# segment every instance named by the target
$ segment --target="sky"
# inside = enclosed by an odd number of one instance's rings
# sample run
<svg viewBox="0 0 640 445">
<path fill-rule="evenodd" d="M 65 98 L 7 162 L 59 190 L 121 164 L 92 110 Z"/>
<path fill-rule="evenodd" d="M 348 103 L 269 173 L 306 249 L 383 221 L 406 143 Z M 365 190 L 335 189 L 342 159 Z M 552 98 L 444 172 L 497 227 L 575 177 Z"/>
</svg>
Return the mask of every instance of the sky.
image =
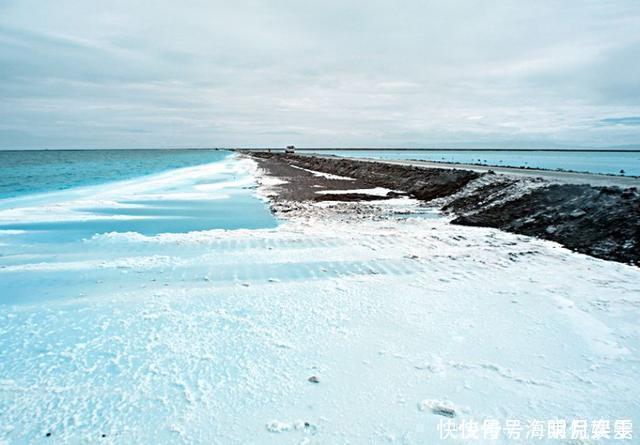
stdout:
<svg viewBox="0 0 640 445">
<path fill-rule="evenodd" d="M 640 4 L 639 0 L 597 1 L 420 0 L 317 1 L 119 0 L 0 0 L 0 149 L 59 148 L 277 147 L 291 144 L 304 147 L 492 147 L 501 148 L 640 147 Z"/>
</svg>

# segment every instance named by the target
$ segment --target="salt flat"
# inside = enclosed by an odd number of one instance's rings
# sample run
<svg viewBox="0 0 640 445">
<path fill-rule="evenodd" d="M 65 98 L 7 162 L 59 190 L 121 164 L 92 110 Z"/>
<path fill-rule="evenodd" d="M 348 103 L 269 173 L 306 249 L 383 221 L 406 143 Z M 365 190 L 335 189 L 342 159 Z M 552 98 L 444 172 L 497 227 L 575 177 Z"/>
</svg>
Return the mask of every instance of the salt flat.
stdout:
<svg viewBox="0 0 640 445">
<path fill-rule="evenodd" d="M 78 246 L 8 254 L 1 258 L 0 278 L 4 291 L 0 316 L 0 443 L 211 443 L 298 444 L 457 443 L 440 437 L 438 407 L 452 407 L 456 419 L 536 420 L 567 419 L 639 419 L 638 391 L 640 271 L 633 267 L 576 254 L 552 243 L 490 229 L 455 226 L 412 199 L 405 198 L 369 203 L 323 203 L 294 206 L 275 228 L 216 230 L 160 234 L 108 233 L 87 238 Z M 235 166 L 258 180 L 260 196 L 269 196 L 276 181 L 262 176 L 246 159 Z M 514 443 L 503 436 L 493 443 Z"/>
</svg>

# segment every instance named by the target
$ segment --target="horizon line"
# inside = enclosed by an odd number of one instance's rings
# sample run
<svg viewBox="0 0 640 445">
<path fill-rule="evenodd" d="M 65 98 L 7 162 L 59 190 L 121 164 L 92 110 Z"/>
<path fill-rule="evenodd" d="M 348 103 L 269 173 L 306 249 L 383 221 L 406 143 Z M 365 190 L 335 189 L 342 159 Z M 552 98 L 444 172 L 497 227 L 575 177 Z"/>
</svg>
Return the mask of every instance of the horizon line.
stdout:
<svg viewBox="0 0 640 445">
<path fill-rule="evenodd" d="M 621 148 L 500 148 L 482 147 L 476 148 L 426 147 L 415 148 L 407 147 L 295 147 L 295 150 L 306 151 L 357 151 L 361 150 L 365 151 L 511 151 L 528 152 L 532 151 L 555 152 L 640 152 L 640 147 L 627 149 Z M 226 150 L 233 151 L 244 150 L 251 151 L 280 150 L 284 151 L 286 147 L 215 147 L 174 147 L 134 148 L 130 147 L 124 148 L 36 148 L 4 149 L 0 148 L 0 152 L 46 151 L 100 151 L 133 150 Z"/>
</svg>

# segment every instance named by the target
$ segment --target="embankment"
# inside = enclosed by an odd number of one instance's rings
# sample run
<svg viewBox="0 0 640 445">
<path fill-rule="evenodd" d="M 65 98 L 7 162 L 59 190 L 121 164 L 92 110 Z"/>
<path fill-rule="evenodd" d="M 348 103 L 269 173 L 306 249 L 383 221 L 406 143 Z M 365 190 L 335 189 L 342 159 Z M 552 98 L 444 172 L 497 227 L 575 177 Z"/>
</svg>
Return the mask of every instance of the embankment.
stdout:
<svg viewBox="0 0 640 445">
<path fill-rule="evenodd" d="M 265 153 L 249 153 L 263 164 L 269 163 L 272 170 L 279 163 L 334 175 L 355 178 L 360 184 L 402 191 L 418 199 L 431 202 L 455 217 L 451 223 L 472 226 L 492 227 L 510 232 L 537 237 L 557 242 L 573 250 L 599 258 L 638 265 L 640 261 L 640 195 L 636 188 L 598 187 L 581 184 L 552 184 L 541 179 L 523 178 L 458 169 L 426 168 L 347 159 Z"/>
</svg>

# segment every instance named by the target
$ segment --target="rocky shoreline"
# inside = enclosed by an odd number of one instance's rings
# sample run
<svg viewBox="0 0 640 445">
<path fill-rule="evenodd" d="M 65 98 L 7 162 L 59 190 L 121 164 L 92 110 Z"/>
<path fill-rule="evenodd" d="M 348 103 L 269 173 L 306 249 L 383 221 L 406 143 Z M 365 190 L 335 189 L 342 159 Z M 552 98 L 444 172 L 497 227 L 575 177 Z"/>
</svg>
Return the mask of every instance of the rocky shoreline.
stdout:
<svg viewBox="0 0 640 445">
<path fill-rule="evenodd" d="M 451 215 L 453 224 L 498 228 L 506 231 L 540 238 L 557 242 L 572 250 L 599 258 L 636 265 L 640 264 L 640 195 L 636 188 L 598 187 L 582 184 L 554 184 L 539 178 L 525 178 L 466 170 L 419 167 L 357 160 L 260 152 L 244 153 L 255 159 L 269 174 L 286 180 L 287 184 L 282 187 L 280 199 L 290 201 L 355 201 L 393 198 L 403 194 L 426 202 Z M 374 196 L 360 192 L 348 193 L 373 187 L 382 187 L 393 191 L 384 196 Z M 338 194 L 317 194 L 318 190 L 343 190 Z"/>
</svg>

